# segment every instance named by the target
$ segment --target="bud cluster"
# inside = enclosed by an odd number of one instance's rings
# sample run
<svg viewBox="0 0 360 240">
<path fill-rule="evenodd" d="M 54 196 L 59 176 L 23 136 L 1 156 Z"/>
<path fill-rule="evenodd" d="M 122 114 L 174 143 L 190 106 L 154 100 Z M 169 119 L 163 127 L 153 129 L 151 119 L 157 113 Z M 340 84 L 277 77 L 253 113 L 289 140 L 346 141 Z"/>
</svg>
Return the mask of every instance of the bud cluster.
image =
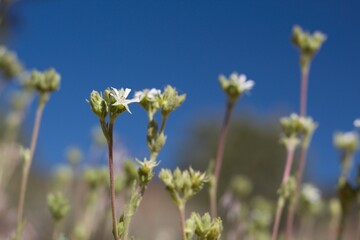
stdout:
<svg viewBox="0 0 360 240">
<path fill-rule="evenodd" d="M 69 203 L 67 199 L 59 192 L 57 193 L 49 193 L 47 197 L 47 204 L 51 213 L 52 217 L 55 222 L 58 222 L 63 219 L 70 209 Z"/>
<path fill-rule="evenodd" d="M 221 234 L 223 230 L 222 220 L 218 217 L 219 218 L 212 219 L 208 213 L 206 213 L 202 216 L 201 216 L 197 213 L 193 212 L 190 217 L 186 222 L 186 227 L 185 232 L 186 230 L 187 239 L 192 239 L 195 234 L 198 240 L 216 240 L 220 239 Z"/>
<path fill-rule="evenodd" d="M 15 77 L 20 74 L 23 70 L 23 69 L 22 65 L 17 58 L 17 57 L 13 52 L 9 51 L 4 47 L 0 45 L 0 71 L 5 80 L 9 80 Z"/>
<path fill-rule="evenodd" d="M 304 54 L 312 56 L 314 54 L 319 50 L 326 39 L 327 38 L 325 34 L 324 34 L 319 31 L 315 31 L 312 35 L 308 32 L 303 31 L 303 29 L 299 26 L 294 26 L 293 29 L 292 41 L 296 47 L 298 47 L 300 51 Z"/>
<path fill-rule="evenodd" d="M 206 174 L 199 171 L 194 171 L 190 166 L 189 170 L 182 171 L 178 168 L 175 169 L 173 173 L 168 169 L 161 169 L 159 177 L 163 182 L 165 184 L 166 188 L 170 193 L 173 200 L 177 206 L 184 205 L 189 199 L 200 191 L 208 180 Z"/>
<path fill-rule="evenodd" d="M 294 113 L 293 113 L 288 117 L 284 117 L 280 119 L 280 124 L 285 136 L 290 137 L 290 136 L 294 136 L 311 135 L 317 127 L 319 125 L 310 117 L 302 117 Z"/>
<path fill-rule="evenodd" d="M 55 70 L 56 69 L 51 68 L 51 69 L 41 72 L 37 70 L 33 70 L 31 74 L 29 79 L 25 82 L 25 86 L 29 87 L 36 90 L 40 93 L 50 93 L 56 91 L 60 88 L 60 81 L 61 77 L 60 76 Z"/>
<path fill-rule="evenodd" d="M 334 144 L 337 149 L 343 152 L 349 153 L 351 154 L 358 150 L 359 146 L 359 137 L 357 133 L 355 132 L 338 132 L 334 134 Z"/>
</svg>

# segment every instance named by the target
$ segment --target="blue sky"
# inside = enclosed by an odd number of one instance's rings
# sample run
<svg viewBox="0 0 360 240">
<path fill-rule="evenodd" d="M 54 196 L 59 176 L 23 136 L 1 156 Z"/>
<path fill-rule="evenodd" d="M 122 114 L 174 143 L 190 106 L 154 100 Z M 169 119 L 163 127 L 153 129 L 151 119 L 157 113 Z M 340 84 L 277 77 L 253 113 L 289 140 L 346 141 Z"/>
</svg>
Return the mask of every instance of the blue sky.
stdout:
<svg viewBox="0 0 360 240">
<path fill-rule="evenodd" d="M 308 112 L 320 124 L 313 141 L 313 154 L 316 159 L 310 170 L 320 182 L 335 181 L 338 170 L 337 154 L 332 145 L 332 133 L 337 130 L 351 130 L 353 120 L 360 115 L 359 102 L 360 29 L 357 25 L 360 21 L 360 1 L 354 1 L 224 1 L 179 1 L 165 0 L 161 1 L 79 0 L 31 0 L 18 2 L 11 10 L 20 17 L 18 25 L 10 35 L 9 45 L 29 68 L 47 69 L 54 66 L 62 75 L 62 90 L 53 95 L 45 111 L 39 138 L 39 145 L 43 160 L 43 166 L 50 167 L 52 163 L 61 161 L 68 145 L 81 145 L 85 150 L 89 143 L 90 129 L 98 123 L 85 101 L 92 89 L 101 90 L 107 87 L 127 87 L 137 90 L 154 87 L 162 88 L 167 84 L 173 85 L 182 93 L 187 93 L 187 102 L 171 116 L 167 130 L 168 142 L 160 159 L 169 163 L 174 156 L 174 150 L 180 141 L 179 135 L 195 117 L 207 112 L 223 115 L 224 97 L 219 88 L 217 78 L 220 73 L 228 74 L 236 70 L 256 81 L 256 85 L 250 96 L 244 97 L 235 111 L 249 110 L 259 118 L 266 118 L 280 112 L 286 114 L 298 110 L 299 84 L 298 52 L 289 42 L 292 26 L 298 24 L 311 31 L 320 30 L 328 35 L 328 40 L 314 60 L 310 75 Z M 146 156 L 147 151 L 144 137 L 146 130 L 146 115 L 140 107 L 132 106 L 133 115 L 125 114 L 117 120 L 116 131 L 133 156 Z M 32 125 L 33 114 L 29 116 L 28 127 Z"/>
</svg>

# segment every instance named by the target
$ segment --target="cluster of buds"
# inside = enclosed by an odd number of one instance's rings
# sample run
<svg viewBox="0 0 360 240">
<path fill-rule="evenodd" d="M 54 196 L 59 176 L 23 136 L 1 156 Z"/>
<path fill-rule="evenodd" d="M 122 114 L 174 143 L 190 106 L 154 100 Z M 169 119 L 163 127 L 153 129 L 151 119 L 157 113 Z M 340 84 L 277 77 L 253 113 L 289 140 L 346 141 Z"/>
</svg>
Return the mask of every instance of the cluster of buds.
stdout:
<svg viewBox="0 0 360 240">
<path fill-rule="evenodd" d="M 1 46 L 0 49 L 0 71 L 5 80 L 9 80 L 20 74 L 23 70 L 22 64 L 19 61 L 16 55 L 12 52 L 8 51 L 5 47 Z"/>
<path fill-rule="evenodd" d="M 104 186 L 107 182 L 108 176 L 107 169 L 105 168 L 89 168 L 84 171 L 84 179 L 88 186 L 93 190 L 97 189 L 102 186 Z"/>
<path fill-rule="evenodd" d="M 300 50 L 301 54 L 300 61 L 302 68 L 306 68 L 307 69 L 310 62 L 312 58 L 321 47 L 327 38 L 326 35 L 318 31 L 315 31 L 312 35 L 308 32 L 303 31 L 301 27 L 299 26 L 294 26 L 293 29 L 292 41 L 295 46 Z"/>
<path fill-rule="evenodd" d="M 322 212 L 323 208 L 323 204 L 320 190 L 311 184 L 304 184 L 302 187 L 299 200 L 299 211 L 302 215 L 311 217 L 319 215 Z"/>
<path fill-rule="evenodd" d="M 282 207 L 284 206 L 286 200 L 291 198 L 293 196 L 296 189 L 296 181 L 295 177 L 291 176 L 286 182 L 282 184 L 278 191 L 279 198 L 278 203 L 279 206 Z"/>
<path fill-rule="evenodd" d="M 302 138 L 302 142 L 303 146 L 307 147 L 308 146 L 312 136 L 318 125 L 311 117 L 303 117 L 293 113 L 289 115 L 291 116 L 280 118 L 280 124 L 283 132 L 283 136 L 281 140 L 285 145 L 285 146 L 294 148 L 300 143 L 299 139 Z"/>
<path fill-rule="evenodd" d="M 31 74 L 29 79 L 25 82 L 25 86 L 37 90 L 39 93 L 46 94 L 56 91 L 60 88 L 60 81 L 61 77 L 60 76 L 55 70 L 51 68 L 51 69 L 42 72 L 35 70 L 33 70 Z"/>
<path fill-rule="evenodd" d="M 195 234 L 198 240 L 216 240 L 220 239 L 221 234 L 223 230 L 222 220 L 219 217 L 214 219 L 211 219 L 210 214 L 206 213 L 202 216 L 201 216 L 197 213 L 193 212 L 190 217 L 186 222 L 186 233 L 187 239 L 191 240 Z"/>
<path fill-rule="evenodd" d="M 173 200 L 177 206 L 184 206 L 187 201 L 188 200 L 202 189 L 204 185 L 208 180 L 206 174 L 199 171 L 195 171 L 190 167 L 191 169 L 182 171 L 178 168 L 175 169 L 173 173 L 168 169 L 161 169 L 159 177 L 163 182 L 165 184 L 166 188 L 170 193 Z"/>
<path fill-rule="evenodd" d="M 340 151 L 345 152 L 351 154 L 355 152 L 359 147 L 359 138 L 357 133 L 353 132 L 338 132 L 334 134 L 334 144 L 336 148 Z"/>
<path fill-rule="evenodd" d="M 69 203 L 67 199 L 59 192 L 57 193 L 49 193 L 47 197 L 47 204 L 51 213 L 53 219 L 56 223 L 62 220 L 66 215 L 70 209 Z"/>
<path fill-rule="evenodd" d="M 284 117 L 280 119 L 280 123 L 283 131 L 286 136 L 288 137 L 292 136 L 296 136 L 311 135 L 317 127 L 319 125 L 310 117 L 302 117 L 294 113 L 293 113 L 288 117 Z"/>
<path fill-rule="evenodd" d="M 176 89 L 168 84 L 164 90 L 161 94 L 161 90 L 153 88 L 154 89 L 146 89 L 139 91 L 135 93 L 135 98 L 138 98 L 141 106 L 145 109 L 148 114 L 149 120 L 148 126 L 147 141 L 148 147 L 152 155 L 152 159 L 157 156 L 160 151 L 163 147 L 166 141 L 166 137 L 164 134 L 164 129 L 166 121 L 170 113 L 176 109 L 184 102 L 186 98 L 186 94 L 179 95 Z M 157 111 L 161 111 L 162 117 L 162 122 L 160 130 L 158 124 L 154 118 L 154 116 Z"/>
<path fill-rule="evenodd" d="M 221 87 L 227 96 L 230 102 L 234 103 L 242 94 L 249 91 L 254 87 L 255 83 L 253 80 L 247 80 L 245 75 L 244 74 L 240 74 L 240 75 L 235 72 L 231 74 L 229 78 L 227 78 L 223 75 L 220 75 L 219 79 Z"/>
<path fill-rule="evenodd" d="M 270 226 L 271 225 L 274 212 L 274 207 L 272 203 L 268 200 L 262 197 L 256 197 L 252 200 L 251 204 L 250 221 L 249 231 L 257 233 L 267 233 L 267 231 Z"/>
<path fill-rule="evenodd" d="M 243 199 L 249 196 L 252 191 L 253 187 L 252 183 L 247 177 L 240 175 L 238 175 L 232 179 L 230 186 L 231 188 L 231 192 L 237 197 L 241 199 Z"/>
</svg>

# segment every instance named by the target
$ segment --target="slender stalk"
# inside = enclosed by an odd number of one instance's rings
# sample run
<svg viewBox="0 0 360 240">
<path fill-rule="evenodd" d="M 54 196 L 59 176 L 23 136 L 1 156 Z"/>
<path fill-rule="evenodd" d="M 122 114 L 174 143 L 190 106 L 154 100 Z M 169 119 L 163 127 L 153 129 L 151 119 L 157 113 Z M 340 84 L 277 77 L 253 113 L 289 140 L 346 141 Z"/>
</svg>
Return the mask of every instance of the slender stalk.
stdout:
<svg viewBox="0 0 360 240">
<path fill-rule="evenodd" d="M 23 168 L 22 177 L 20 191 L 19 202 L 18 207 L 17 222 L 16 239 L 20 239 L 22 234 L 23 221 L 24 209 L 24 205 L 27 187 L 28 179 L 30 171 L 34 153 L 36 146 L 39 131 L 40 127 L 43 110 L 45 106 L 46 100 L 46 96 L 41 96 L 36 112 L 35 122 L 34 124 L 30 147 L 30 155 L 27 163 L 26 161 Z"/>
<path fill-rule="evenodd" d="M 161 126 L 160 129 L 160 133 L 163 133 L 165 128 L 166 123 L 168 118 L 168 115 L 163 115 L 162 120 Z"/>
<path fill-rule="evenodd" d="M 185 205 L 181 205 L 177 208 L 179 209 L 180 219 L 180 223 L 182 235 L 182 240 L 187 240 L 185 228 Z"/>
<path fill-rule="evenodd" d="M 292 165 L 293 161 L 293 157 L 295 149 L 295 143 L 291 138 L 290 141 L 292 141 L 287 144 L 287 158 L 281 185 L 282 186 L 288 182 L 290 175 Z M 273 229 L 272 236 L 272 240 L 276 240 L 278 236 L 278 232 L 280 224 L 283 209 L 285 200 L 283 196 L 280 196 L 278 202 L 277 207 Z"/>
<path fill-rule="evenodd" d="M 294 194 L 293 201 L 291 201 L 290 206 L 288 212 L 287 218 L 286 233 L 285 240 L 290 240 L 293 234 L 293 228 L 295 216 L 296 209 L 297 207 L 301 184 L 303 176 L 306 163 L 307 154 L 308 150 L 308 147 L 303 144 L 301 145 L 300 156 L 300 160 L 296 175 L 296 188 Z"/>
<path fill-rule="evenodd" d="M 52 239 L 55 240 L 57 239 L 58 233 L 57 235 L 58 222 L 55 222 L 52 230 Z"/>
<path fill-rule="evenodd" d="M 302 182 L 304 171 L 306 164 L 308 148 L 308 144 L 302 144 L 300 151 L 300 159 L 299 166 L 296 173 L 296 186 L 293 201 L 291 201 L 287 217 L 287 221 L 286 230 L 285 240 L 289 240 L 293 233 L 293 227 L 295 215 L 297 204 L 297 199 L 299 194 L 300 188 Z M 300 116 L 304 118 L 307 114 L 307 101 L 308 79 L 310 66 L 310 62 L 301 68 L 301 79 L 300 102 Z M 309 140 L 307 139 L 303 139 L 304 142 Z"/>
<path fill-rule="evenodd" d="M 113 130 L 114 122 L 110 121 L 108 130 L 108 134 L 109 138 L 108 139 L 108 150 L 109 164 L 110 184 L 110 188 L 111 206 L 112 214 L 113 232 L 114 240 L 118 240 L 117 225 L 116 209 L 115 202 L 115 194 L 114 181 L 113 162 Z"/>
<path fill-rule="evenodd" d="M 305 117 L 307 114 L 307 96 L 308 84 L 308 80 L 310 64 L 302 68 L 301 75 L 301 80 L 300 105 L 300 116 Z"/>
<path fill-rule="evenodd" d="M 221 130 L 217 152 L 216 163 L 215 168 L 214 181 L 213 190 L 210 196 L 211 213 L 212 217 L 216 217 L 217 215 L 217 187 L 219 179 L 222 163 L 226 138 L 229 122 L 235 103 L 236 102 L 230 101 L 227 104 L 227 106 L 226 111 Z"/>
<path fill-rule="evenodd" d="M 338 227 L 336 235 L 336 239 L 338 240 L 342 240 L 343 239 L 344 229 L 345 231 L 346 216 L 347 214 L 343 211 L 342 211 L 339 224 Z"/>
</svg>

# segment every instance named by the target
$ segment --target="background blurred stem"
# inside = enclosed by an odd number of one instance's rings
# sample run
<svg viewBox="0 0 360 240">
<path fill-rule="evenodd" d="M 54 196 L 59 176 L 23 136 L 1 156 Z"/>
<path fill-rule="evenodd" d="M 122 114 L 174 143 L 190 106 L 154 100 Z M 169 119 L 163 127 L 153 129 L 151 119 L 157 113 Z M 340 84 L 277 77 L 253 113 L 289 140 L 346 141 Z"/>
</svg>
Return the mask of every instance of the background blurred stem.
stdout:
<svg viewBox="0 0 360 240">
<path fill-rule="evenodd" d="M 294 139 L 289 139 L 289 141 L 286 145 L 287 149 L 287 158 L 282 181 L 281 186 L 282 187 L 288 182 L 290 175 L 292 165 L 293 161 L 293 157 L 295 149 L 296 144 L 296 140 Z M 272 240 L 276 240 L 278 235 L 278 232 L 281 220 L 281 217 L 285 202 L 285 197 L 280 195 L 277 206 L 277 208 L 274 222 L 272 236 Z"/>
<path fill-rule="evenodd" d="M 30 147 L 30 155 L 28 161 L 24 162 L 22 177 L 19 200 L 17 220 L 16 239 L 20 239 L 22 234 L 23 223 L 23 219 L 24 205 L 26 193 L 27 186 L 29 174 L 31 167 L 33 157 L 36 146 L 39 131 L 40 127 L 43 110 L 47 101 L 48 97 L 48 95 L 44 93 L 40 95 L 39 103 L 36 112 L 35 122 L 34 124 Z"/>
<path fill-rule="evenodd" d="M 234 101 L 228 101 L 225 115 L 223 123 L 220 134 L 219 144 L 218 145 L 216 161 L 213 188 L 210 192 L 210 196 L 211 214 L 214 219 L 217 215 L 217 187 L 219 179 L 221 168 L 223 157 L 226 138 L 229 122 L 235 103 Z"/>
</svg>

